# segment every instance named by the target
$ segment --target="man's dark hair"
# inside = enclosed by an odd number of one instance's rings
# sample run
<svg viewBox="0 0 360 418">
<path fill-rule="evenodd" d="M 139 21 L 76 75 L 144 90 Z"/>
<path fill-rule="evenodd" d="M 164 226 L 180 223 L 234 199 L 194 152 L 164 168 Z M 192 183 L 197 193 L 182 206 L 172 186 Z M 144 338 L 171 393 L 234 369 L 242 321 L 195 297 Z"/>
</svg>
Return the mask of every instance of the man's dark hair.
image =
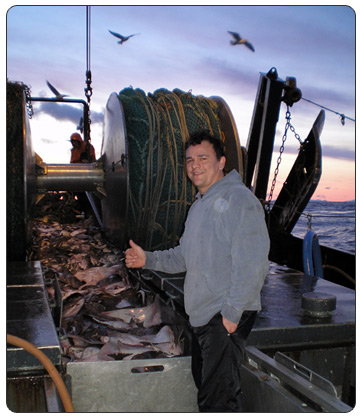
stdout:
<svg viewBox="0 0 360 418">
<path fill-rule="evenodd" d="M 223 142 L 219 139 L 210 134 L 210 132 L 206 130 L 202 130 L 204 131 L 199 131 L 192 134 L 188 139 L 185 144 L 185 152 L 189 147 L 190 146 L 199 145 L 203 141 L 207 141 L 211 143 L 214 149 L 216 156 L 218 160 L 223 156 L 225 156 L 224 147 L 224 146 Z"/>
</svg>

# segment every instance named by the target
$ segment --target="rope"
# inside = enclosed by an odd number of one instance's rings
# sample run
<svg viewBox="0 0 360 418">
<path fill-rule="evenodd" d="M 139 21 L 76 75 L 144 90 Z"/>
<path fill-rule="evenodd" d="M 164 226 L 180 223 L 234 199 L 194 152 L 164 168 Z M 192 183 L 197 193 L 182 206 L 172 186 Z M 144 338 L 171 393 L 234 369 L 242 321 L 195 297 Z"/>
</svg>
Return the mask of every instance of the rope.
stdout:
<svg viewBox="0 0 360 418">
<path fill-rule="evenodd" d="M 184 144 L 189 135 L 199 130 L 207 129 L 217 137 L 222 138 L 218 113 L 218 106 L 212 100 L 176 89 L 172 92 L 165 89 L 160 89 L 151 94 L 146 95 L 142 90 L 129 87 L 119 92 L 119 99 L 123 104 L 128 144 L 129 166 L 129 208 L 128 235 L 145 249 L 152 250 L 169 248 L 177 244 L 182 232 L 187 211 L 193 199 L 194 189 L 187 177 L 184 165 Z"/>
<path fill-rule="evenodd" d="M 335 111 L 324 106 L 316 103 L 308 99 L 306 99 L 302 97 L 302 100 L 304 100 L 321 108 L 325 110 L 327 110 L 331 112 L 340 116 L 341 121 L 342 125 L 345 125 L 345 119 L 348 119 L 354 122 L 355 122 L 355 119 L 349 117 L 336 111 Z"/>
</svg>

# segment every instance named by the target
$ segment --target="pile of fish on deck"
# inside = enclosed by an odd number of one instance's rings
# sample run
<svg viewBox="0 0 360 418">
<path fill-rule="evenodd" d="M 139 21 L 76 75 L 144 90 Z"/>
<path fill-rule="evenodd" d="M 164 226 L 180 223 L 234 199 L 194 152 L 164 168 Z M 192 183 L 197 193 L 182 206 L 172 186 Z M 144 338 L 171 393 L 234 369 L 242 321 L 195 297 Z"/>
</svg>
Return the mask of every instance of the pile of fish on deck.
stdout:
<svg viewBox="0 0 360 418">
<path fill-rule="evenodd" d="M 123 253 L 104 240 L 101 230 L 93 221 L 93 217 L 87 217 L 82 214 L 77 201 L 70 192 L 46 193 L 36 208 L 33 231 L 33 243 L 29 259 L 41 261 L 50 301 L 56 299 L 55 289 L 60 287 L 62 304 L 59 333 L 63 354 L 63 361 L 108 361 L 128 359 L 173 357 L 182 354 L 180 339 L 182 333 L 181 326 L 168 320 L 173 314 L 167 311 L 167 306 L 160 302 L 158 297 L 131 280 L 123 261 Z"/>
</svg>

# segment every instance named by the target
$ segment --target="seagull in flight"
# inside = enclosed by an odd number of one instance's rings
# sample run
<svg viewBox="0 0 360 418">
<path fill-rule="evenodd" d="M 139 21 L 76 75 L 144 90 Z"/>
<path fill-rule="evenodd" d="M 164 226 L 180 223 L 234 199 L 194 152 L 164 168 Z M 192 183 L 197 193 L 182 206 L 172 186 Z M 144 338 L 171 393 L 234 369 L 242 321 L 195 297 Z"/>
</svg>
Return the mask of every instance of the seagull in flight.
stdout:
<svg viewBox="0 0 360 418">
<path fill-rule="evenodd" d="M 48 80 L 47 83 L 47 84 L 50 89 L 55 95 L 56 99 L 61 100 L 65 99 L 64 98 L 64 97 L 68 97 L 69 96 L 65 94 L 61 94 Z"/>
<path fill-rule="evenodd" d="M 126 41 L 131 37 L 136 36 L 134 35 L 139 35 L 137 34 L 133 34 L 128 36 L 124 36 L 115 32 L 114 32 L 110 30 L 109 29 L 110 34 L 111 34 L 116 37 L 120 39 L 121 40 L 117 42 L 120 44 L 122 44 Z"/>
<path fill-rule="evenodd" d="M 238 33 L 229 31 L 227 32 L 232 35 L 234 39 L 230 41 L 230 44 L 233 45 L 239 45 L 243 44 L 248 47 L 248 48 L 254 52 L 255 52 L 255 50 L 252 44 L 246 39 L 241 38 L 241 37 Z"/>
</svg>

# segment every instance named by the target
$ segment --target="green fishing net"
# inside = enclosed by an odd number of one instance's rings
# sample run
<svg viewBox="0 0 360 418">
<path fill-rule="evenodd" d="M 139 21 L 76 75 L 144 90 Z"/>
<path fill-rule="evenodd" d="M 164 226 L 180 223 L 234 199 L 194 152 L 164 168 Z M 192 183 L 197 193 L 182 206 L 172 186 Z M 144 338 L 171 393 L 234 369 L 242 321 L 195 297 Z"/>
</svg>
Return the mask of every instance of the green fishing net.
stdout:
<svg viewBox="0 0 360 418">
<path fill-rule="evenodd" d="M 158 89 L 152 94 L 146 95 L 141 89 L 125 88 L 118 96 L 122 104 L 124 111 L 128 144 L 129 170 L 129 182 L 130 186 L 129 199 L 128 234 L 130 238 L 147 250 L 165 249 L 172 247 L 177 244 L 182 232 L 187 211 L 193 199 L 195 191 L 187 178 L 184 166 L 184 144 L 189 135 L 200 130 L 208 130 L 215 136 L 221 138 L 220 122 L 218 116 L 218 106 L 213 100 L 176 89 L 172 91 L 165 89 Z"/>
</svg>

